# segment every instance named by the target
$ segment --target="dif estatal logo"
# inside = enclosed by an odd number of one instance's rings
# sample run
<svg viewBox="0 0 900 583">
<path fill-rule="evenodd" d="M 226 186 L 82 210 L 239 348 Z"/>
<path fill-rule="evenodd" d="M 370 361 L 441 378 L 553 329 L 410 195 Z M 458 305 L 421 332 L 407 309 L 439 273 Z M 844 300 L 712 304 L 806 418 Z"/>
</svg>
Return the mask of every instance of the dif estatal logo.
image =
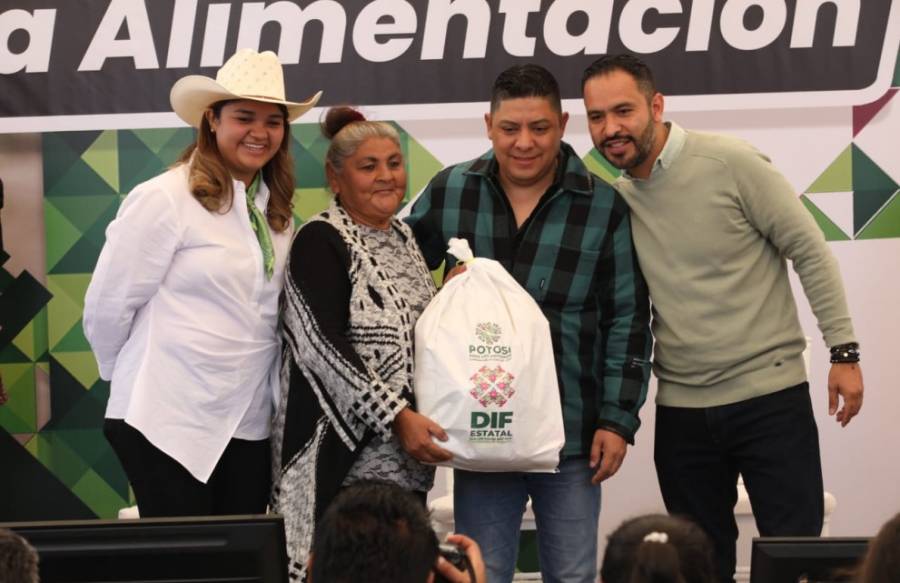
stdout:
<svg viewBox="0 0 900 583">
<path fill-rule="evenodd" d="M 499 408 L 503 407 L 516 393 L 513 383 L 516 377 L 498 365 L 493 367 L 485 365 L 469 378 L 473 384 L 469 394 L 477 400 L 482 407 L 488 409 L 493 406 Z M 510 411 L 473 411 L 471 414 L 469 440 L 473 442 L 481 442 L 498 443 L 510 441 L 513 436 L 511 427 L 513 422 L 514 413 Z"/>
</svg>

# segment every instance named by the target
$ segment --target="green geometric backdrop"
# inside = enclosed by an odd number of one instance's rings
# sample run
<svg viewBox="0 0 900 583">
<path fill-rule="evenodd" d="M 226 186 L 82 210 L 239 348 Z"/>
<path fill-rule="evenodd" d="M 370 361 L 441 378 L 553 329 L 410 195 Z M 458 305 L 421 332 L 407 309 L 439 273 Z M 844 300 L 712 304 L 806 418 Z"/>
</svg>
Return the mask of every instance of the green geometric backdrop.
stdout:
<svg viewBox="0 0 900 583">
<path fill-rule="evenodd" d="M 0 409 L 0 454 L 4 467 L 13 469 L 13 496 L 0 503 L 0 520 L 47 518 L 115 517 L 118 510 L 134 503 L 123 472 L 100 430 L 110 385 L 101 379 L 83 331 L 81 319 L 85 292 L 105 238 L 106 225 L 113 219 L 123 198 L 134 186 L 164 171 L 193 140 L 193 130 L 186 128 L 173 129 L 96 131 L 49 133 L 43 135 L 44 195 L 47 259 L 47 291 L 35 281 L 38 292 L 29 294 L 34 298 L 44 297 L 45 306 L 37 306 L 27 324 L 0 353 L 0 372 L 10 395 L 10 402 Z M 294 200 L 297 223 L 327 207 L 329 195 L 325 189 L 324 156 L 328 143 L 320 134 L 317 124 L 292 125 L 293 151 L 297 181 Z M 409 171 L 406 200 L 418 193 L 443 165 L 397 125 Z M 50 420 L 39 427 L 36 392 L 41 376 L 50 378 Z M 45 516 L 25 502 L 32 486 L 52 488 L 34 501 L 54 508 Z M 8 276 L 0 284 L 10 284 Z"/>
<path fill-rule="evenodd" d="M 192 129 L 173 129 L 43 133 L 44 196 L 47 260 L 47 289 L 25 271 L 16 278 L 0 268 L 0 307 L 8 325 L 0 333 L 0 372 L 11 400 L 0 409 L 0 466 L 4 471 L 0 486 L 0 520 L 114 517 L 119 508 L 133 503 L 126 480 L 100 429 L 109 389 L 108 383 L 99 379 L 95 361 L 84 338 L 81 323 L 84 294 L 104 239 L 105 227 L 115 215 L 122 199 L 135 185 L 162 172 L 193 139 Z M 868 138 L 895 126 L 899 113 L 886 108 L 898 92 L 894 88 L 875 103 L 853 108 L 853 126 L 845 150 L 826 166 L 800 198 L 830 241 L 900 237 L 900 176 L 893 177 L 873 160 L 896 156 L 895 141 Z M 325 207 L 329 200 L 324 177 L 324 154 L 328 146 L 316 124 L 292 125 L 292 149 L 296 166 L 295 215 L 299 223 Z M 409 174 L 406 200 L 417 193 L 443 165 L 398 125 Z M 593 149 L 582 158 L 591 170 L 609 182 L 619 174 Z M 50 397 L 36 393 L 49 383 Z M 893 85 L 900 86 L 900 60 Z M 9 257 L 0 247 L 0 266 Z M 878 125 L 887 113 L 892 123 Z M 892 151 L 876 151 L 882 142 Z M 37 410 L 49 400 L 49 410 Z"/>
<path fill-rule="evenodd" d="M 900 177 L 894 178 L 873 159 L 889 160 L 897 156 L 897 136 L 890 140 L 871 139 L 871 135 L 884 131 L 885 121 L 897 115 L 889 106 L 898 93 L 898 88 L 892 88 L 880 99 L 870 104 L 852 108 L 853 123 L 852 138 L 847 146 L 806 190 L 802 200 L 830 241 L 841 241 L 855 239 L 875 239 L 900 237 L 900 187 L 897 182 Z"/>
</svg>

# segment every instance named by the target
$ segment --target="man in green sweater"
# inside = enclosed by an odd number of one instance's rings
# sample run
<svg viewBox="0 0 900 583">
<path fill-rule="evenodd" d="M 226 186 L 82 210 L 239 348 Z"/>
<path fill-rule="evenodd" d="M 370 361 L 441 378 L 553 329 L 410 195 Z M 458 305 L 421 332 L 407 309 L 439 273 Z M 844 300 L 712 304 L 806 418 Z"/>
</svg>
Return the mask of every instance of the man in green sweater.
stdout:
<svg viewBox="0 0 900 583">
<path fill-rule="evenodd" d="M 823 487 L 817 430 L 811 406 L 803 354 L 806 345 L 788 278 L 786 259 L 792 262 L 832 355 L 828 381 L 829 411 L 844 426 L 858 413 L 862 403 L 863 385 L 858 350 L 837 265 L 822 234 L 788 182 L 764 156 L 747 143 L 731 137 L 688 131 L 663 119 L 664 101 L 646 64 L 631 55 L 608 55 L 594 62 L 583 74 L 583 91 L 590 133 L 597 150 L 614 166 L 625 171 L 615 185 L 631 208 L 634 243 L 650 291 L 655 342 L 653 369 L 658 379 L 655 460 L 662 495 L 669 513 L 691 516 L 707 531 L 715 543 L 720 581 L 733 581 L 737 528 L 733 512 L 738 474 L 743 476 L 761 535 L 819 535 L 823 521 Z"/>
</svg>

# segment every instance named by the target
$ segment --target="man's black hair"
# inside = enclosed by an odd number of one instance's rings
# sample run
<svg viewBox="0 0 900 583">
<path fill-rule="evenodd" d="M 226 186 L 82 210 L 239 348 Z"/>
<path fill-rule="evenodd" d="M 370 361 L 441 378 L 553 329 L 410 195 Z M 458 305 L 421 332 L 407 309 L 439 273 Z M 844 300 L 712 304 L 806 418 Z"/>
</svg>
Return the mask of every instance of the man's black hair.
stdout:
<svg viewBox="0 0 900 583">
<path fill-rule="evenodd" d="M 424 505 L 416 496 L 393 484 L 374 481 L 363 481 L 350 486 L 339 493 L 325 512 L 315 531 L 312 549 L 311 576 L 313 583 L 352 583 L 363 581 L 370 583 L 424 583 L 434 566 L 438 555 L 438 542 Z"/>
<path fill-rule="evenodd" d="M 597 76 L 605 75 L 618 70 L 626 72 L 634 78 L 640 90 L 646 97 L 649 102 L 657 92 L 656 86 L 651 69 L 638 57 L 628 54 L 618 54 L 614 55 L 606 55 L 597 59 L 586 68 L 582 77 L 582 90 L 589 80 Z"/>
<path fill-rule="evenodd" d="M 555 111 L 562 112 L 559 86 L 554 76 L 545 68 L 535 64 L 513 66 L 500 73 L 493 85 L 491 99 L 491 112 L 496 111 L 502 101 L 510 99 L 537 97 L 547 99 Z"/>
</svg>

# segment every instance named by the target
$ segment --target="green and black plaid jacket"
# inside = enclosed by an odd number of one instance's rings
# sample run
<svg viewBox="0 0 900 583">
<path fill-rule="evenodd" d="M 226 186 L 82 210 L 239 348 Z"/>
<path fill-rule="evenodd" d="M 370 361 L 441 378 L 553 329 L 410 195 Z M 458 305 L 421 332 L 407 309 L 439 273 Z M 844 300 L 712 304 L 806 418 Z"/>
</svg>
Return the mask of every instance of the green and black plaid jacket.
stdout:
<svg viewBox="0 0 900 583">
<path fill-rule="evenodd" d="M 550 324 L 566 433 L 565 457 L 589 455 L 594 430 L 605 427 L 624 436 L 631 444 L 640 423 L 638 413 L 646 398 L 651 344 L 648 292 L 633 249 L 628 208 L 618 193 L 600 179 L 592 175 L 568 144 L 562 144 L 556 181 L 521 228 L 517 228 L 512 209 L 498 182 L 493 150 L 472 161 L 449 167 L 435 176 L 415 204 L 408 219 L 430 268 L 436 269 L 446 257 L 447 242 L 454 236 L 467 239 L 476 257 L 492 258 L 500 262 L 539 304 Z"/>
</svg>

